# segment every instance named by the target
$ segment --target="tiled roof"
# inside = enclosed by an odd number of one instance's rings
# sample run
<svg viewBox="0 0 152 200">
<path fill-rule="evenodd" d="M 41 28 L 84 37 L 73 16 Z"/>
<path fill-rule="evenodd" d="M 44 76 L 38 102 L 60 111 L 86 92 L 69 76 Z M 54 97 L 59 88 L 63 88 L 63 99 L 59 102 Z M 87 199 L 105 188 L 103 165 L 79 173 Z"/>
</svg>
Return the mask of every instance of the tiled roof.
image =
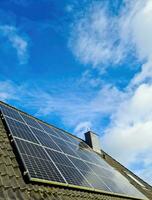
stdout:
<svg viewBox="0 0 152 200">
<path fill-rule="evenodd" d="M 19 161 L 13 147 L 12 146 L 9 140 L 5 129 L 3 125 L 2 120 L 0 120 L 0 200 L 86 200 L 84 199 L 91 200 L 109 200 L 132 199 L 130 198 L 117 196 L 115 195 L 103 193 L 97 193 L 88 191 L 84 191 L 75 189 L 63 188 L 58 186 L 54 186 L 29 182 L 25 180 L 21 172 L 20 167 Z"/>
</svg>

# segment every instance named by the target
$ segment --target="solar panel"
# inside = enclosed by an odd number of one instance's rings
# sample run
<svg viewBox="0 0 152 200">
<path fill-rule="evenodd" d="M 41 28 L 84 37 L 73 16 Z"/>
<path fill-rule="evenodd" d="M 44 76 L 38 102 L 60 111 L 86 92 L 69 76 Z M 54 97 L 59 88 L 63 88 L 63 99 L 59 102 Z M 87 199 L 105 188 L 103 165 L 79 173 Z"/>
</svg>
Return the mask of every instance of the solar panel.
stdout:
<svg viewBox="0 0 152 200">
<path fill-rule="evenodd" d="M 6 116 L 5 117 L 6 123 L 7 123 L 11 133 L 14 137 L 16 137 L 28 140 L 29 141 L 31 141 L 35 143 L 38 143 L 38 141 L 31 131 L 27 125 L 18 121 L 12 119 Z"/>
<path fill-rule="evenodd" d="M 58 137 L 60 137 L 54 130 L 53 132 L 53 128 L 41 122 L 38 122 L 40 126 L 41 126 L 44 131 L 45 132 L 51 135 Z"/>
<path fill-rule="evenodd" d="M 23 159 L 24 164 L 27 166 L 27 169 L 31 177 L 54 181 L 65 183 L 67 183 L 66 182 L 60 172 L 57 168 L 53 162 L 46 153 L 43 147 L 38 144 L 35 144 L 25 141 L 15 138 L 15 142 L 19 150 L 20 150 L 21 156 Z"/>
<path fill-rule="evenodd" d="M 4 115 L 9 116 L 9 117 L 17 120 L 21 122 L 24 122 L 20 115 L 19 114 L 17 110 L 11 109 L 8 107 L 1 104 L 0 106 Z"/>
<path fill-rule="evenodd" d="M 38 129 L 43 130 L 37 121 L 32 118 L 29 117 L 23 114 L 20 114 L 24 121 L 26 123 L 30 126 L 31 126 Z"/>
<path fill-rule="evenodd" d="M 91 171 L 81 170 L 81 173 L 84 174 L 82 175 L 86 177 L 88 182 L 93 186 L 91 187 L 101 190 L 108 191 L 112 191 L 103 181 L 102 179 L 101 179 L 95 174 Z"/>
<path fill-rule="evenodd" d="M 29 174 L 30 172 L 30 177 L 38 179 L 40 179 L 53 182 L 57 182 L 66 183 L 63 177 L 59 172 L 54 164 L 49 160 L 47 160 L 31 156 L 26 155 L 22 155 L 22 157 L 28 169 Z"/>
<path fill-rule="evenodd" d="M 46 149 L 46 150 L 48 154 L 56 164 L 61 164 L 62 165 L 74 167 L 73 163 L 70 161 L 70 160 L 64 153 L 55 151 L 54 150 Z"/>
<path fill-rule="evenodd" d="M 66 134 L 62 131 L 60 129 L 54 128 L 52 129 L 56 132 L 54 133 L 57 133 L 60 138 L 68 142 L 74 143 L 75 144 L 79 144 L 76 142 L 77 141 L 73 139 L 73 138 Z"/>
<path fill-rule="evenodd" d="M 78 157 L 76 156 L 78 156 L 74 151 L 66 142 L 59 138 L 51 136 L 53 137 L 51 137 L 55 143 L 59 146 L 63 153 L 64 152 L 66 154 L 70 155 Z"/>
<path fill-rule="evenodd" d="M 50 138 L 52 137 L 50 137 L 44 132 L 31 127 L 31 130 L 35 135 L 37 139 L 40 143 L 42 145 L 46 147 L 60 151 L 62 150 L 58 147 L 58 145 Z"/>
<path fill-rule="evenodd" d="M 146 198 L 143 194 L 138 191 L 131 183 L 118 172 L 109 165 L 98 155 L 85 143 L 81 140 L 63 131 L 52 126 L 50 126 L 40 121 L 17 110 L 5 105 L 0 105 L 2 114 L 10 134 L 13 139 L 25 169 L 27 172 L 28 176 L 31 181 L 36 181 L 49 183 L 60 184 L 68 186 L 83 188 L 94 190 L 102 190 L 110 192 L 122 194 L 139 198 Z"/>
<path fill-rule="evenodd" d="M 77 158 L 76 158 L 69 156 L 69 158 L 80 171 L 83 175 L 94 188 L 100 189 L 108 191 L 111 189 L 105 184 L 104 184 L 102 180 L 98 178 L 98 177 L 93 171 L 84 161 Z"/>
</svg>

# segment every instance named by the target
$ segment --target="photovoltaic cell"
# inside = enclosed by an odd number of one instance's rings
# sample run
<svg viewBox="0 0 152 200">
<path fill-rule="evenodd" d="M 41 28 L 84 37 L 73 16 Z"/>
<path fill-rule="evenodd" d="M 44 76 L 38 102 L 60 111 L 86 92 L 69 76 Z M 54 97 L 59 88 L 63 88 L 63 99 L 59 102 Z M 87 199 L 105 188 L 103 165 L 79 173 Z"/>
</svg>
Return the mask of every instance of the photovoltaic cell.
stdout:
<svg viewBox="0 0 152 200">
<path fill-rule="evenodd" d="M 91 171 L 89 171 L 81 170 L 81 172 L 83 175 L 92 186 L 97 189 L 104 190 L 109 192 L 113 191 L 101 180 L 103 179 L 101 179 Z"/>
<path fill-rule="evenodd" d="M 111 169 L 112 168 L 108 168 L 106 169 L 102 167 L 98 166 L 94 164 L 87 163 L 88 166 L 92 169 L 95 174 L 101 177 L 106 177 L 107 178 L 113 176 L 113 171 L 109 169 Z"/>
<path fill-rule="evenodd" d="M 68 157 L 74 164 L 78 169 L 87 171 L 91 171 L 91 169 L 86 165 L 84 161 L 80 160 L 80 159 L 69 156 Z"/>
<path fill-rule="evenodd" d="M 53 163 L 49 160 L 47 160 L 39 158 L 26 155 L 22 155 L 23 158 L 29 171 L 30 175 L 32 178 L 36 178 L 44 180 L 53 181 L 57 182 L 66 183 L 65 181 Z"/>
<path fill-rule="evenodd" d="M 113 191 L 109 189 L 111 188 L 107 188 L 109 187 L 98 177 L 98 174 L 95 174 L 91 166 L 88 166 L 87 163 L 84 163 L 86 162 L 79 159 L 69 156 L 69 158 L 80 171 L 86 178 L 91 185 L 95 188 L 104 190 L 109 191 Z"/>
<path fill-rule="evenodd" d="M 109 166 L 106 162 L 93 152 L 93 153 L 94 154 L 90 153 L 90 157 L 92 158 L 94 164 L 95 163 L 98 165 L 102 166 L 106 168 L 109 168 Z"/>
<path fill-rule="evenodd" d="M 30 129 L 35 136 L 37 137 L 38 136 L 43 137 L 47 139 L 49 139 L 49 136 L 44 132 L 42 131 L 44 130 L 39 130 L 32 127 L 30 127 Z"/>
<path fill-rule="evenodd" d="M 74 167 L 74 166 L 67 156 L 63 153 L 61 152 L 57 152 L 52 150 L 46 149 L 46 150 L 48 154 L 51 158 L 56 164 L 61 164 L 62 165 Z"/>
<path fill-rule="evenodd" d="M 98 177 L 102 180 L 103 180 L 106 185 L 108 185 L 108 186 L 111 190 L 112 191 L 115 193 L 125 194 L 123 193 L 125 192 L 121 190 L 121 185 L 116 184 L 113 180 L 114 179 L 104 178 Z"/>
<path fill-rule="evenodd" d="M 67 154 L 77 157 L 77 155 L 70 147 L 67 143 L 60 139 L 56 137 L 51 137 L 59 147 L 62 151 L 63 152 L 66 154 Z"/>
<path fill-rule="evenodd" d="M 81 174 L 80 173 L 75 167 L 67 166 L 59 164 L 56 164 L 58 168 L 61 172 L 67 181 L 69 185 L 70 184 L 80 186 L 87 187 L 91 187 L 85 178 L 86 177 L 81 176 L 83 175 Z"/>
<path fill-rule="evenodd" d="M 54 129 L 49 126 L 41 122 L 38 122 L 41 127 L 42 127 L 44 131 L 51 135 L 58 137 L 61 137 L 54 131 L 52 130 Z"/>
<path fill-rule="evenodd" d="M 31 141 L 35 143 L 38 143 L 38 141 L 35 136 L 34 136 L 29 128 L 24 124 L 20 122 L 7 117 L 5 117 L 5 120 L 7 124 L 10 129 L 11 134 L 16 137 L 21 138 L 26 140 Z"/>
<path fill-rule="evenodd" d="M 76 152 L 80 158 L 86 161 L 91 162 L 92 162 L 91 158 L 90 158 L 88 153 L 80 149 L 78 150 L 76 151 L 78 152 Z"/>
<path fill-rule="evenodd" d="M 15 138 L 15 140 L 19 149 L 22 154 L 24 154 L 35 157 L 45 159 L 49 159 L 49 158 L 42 147 L 38 144 L 34 144 L 30 142 L 25 141 Z"/>
<path fill-rule="evenodd" d="M 90 149 L 83 141 L 73 137 L 61 130 L 50 126 L 21 112 L 1 104 L 1 111 L 4 118 L 7 126 L 13 138 L 23 163 L 27 171 L 28 171 L 30 180 L 34 179 L 40 181 L 40 180 L 54 182 L 62 183 L 78 186 L 109 191 L 116 193 L 125 194 L 129 196 L 133 196 L 139 198 L 147 198 L 141 193 L 132 185 L 119 173 L 109 165 L 99 156 Z"/>
<path fill-rule="evenodd" d="M 75 140 L 72 136 L 70 136 L 66 133 L 64 134 L 68 136 L 70 141 L 66 141 L 72 143 L 74 145 L 79 145 L 80 143 L 80 141 L 79 140 Z"/>
<path fill-rule="evenodd" d="M 48 140 L 42 137 L 38 137 L 39 140 L 42 145 L 49 148 L 59 151 L 61 151 L 61 149 L 50 139 Z"/>
<path fill-rule="evenodd" d="M 23 120 L 19 114 L 20 113 L 16 110 L 15 110 L 3 105 L 1 105 L 0 104 L 3 115 L 5 115 L 12 118 L 17 120 L 23 122 Z"/>
<path fill-rule="evenodd" d="M 73 141 L 70 136 L 69 136 L 62 131 L 58 129 L 54 128 L 53 129 L 54 131 L 58 136 L 66 141 L 70 142 L 74 142 Z"/>
<path fill-rule="evenodd" d="M 38 129 L 43 130 L 36 120 L 34 120 L 34 119 L 23 114 L 21 114 L 22 117 L 25 122 L 29 125 L 33 127 Z"/>
</svg>

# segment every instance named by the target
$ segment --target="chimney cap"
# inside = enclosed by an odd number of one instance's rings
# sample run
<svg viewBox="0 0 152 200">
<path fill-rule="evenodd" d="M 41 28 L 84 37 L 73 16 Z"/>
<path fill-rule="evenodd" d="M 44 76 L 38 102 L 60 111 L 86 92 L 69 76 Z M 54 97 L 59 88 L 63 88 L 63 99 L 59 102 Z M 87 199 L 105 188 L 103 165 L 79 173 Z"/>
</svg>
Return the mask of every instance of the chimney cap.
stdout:
<svg viewBox="0 0 152 200">
<path fill-rule="evenodd" d="M 100 135 L 96 133 L 91 130 L 88 131 L 84 133 L 86 134 L 91 133 L 92 133 L 98 136 Z"/>
</svg>

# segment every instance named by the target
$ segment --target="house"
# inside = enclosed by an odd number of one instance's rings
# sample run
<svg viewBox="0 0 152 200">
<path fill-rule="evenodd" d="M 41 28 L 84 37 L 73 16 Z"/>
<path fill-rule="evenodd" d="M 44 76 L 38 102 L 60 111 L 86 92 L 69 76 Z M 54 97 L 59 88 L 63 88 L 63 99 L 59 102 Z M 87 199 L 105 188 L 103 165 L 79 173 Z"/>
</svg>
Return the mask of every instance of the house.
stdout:
<svg viewBox="0 0 152 200">
<path fill-rule="evenodd" d="M 58 128 L 48 124 L 25 113 L 7 104 L 0 102 L 1 115 L 0 124 L 0 200 L 85 200 L 92 200 L 96 199 L 100 200 L 139 199 L 152 199 L 152 187 L 118 162 L 100 148 L 97 135 L 90 131 L 85 134 L 86 138 L 86 141 L 83 140 Z"/>
</svg>

